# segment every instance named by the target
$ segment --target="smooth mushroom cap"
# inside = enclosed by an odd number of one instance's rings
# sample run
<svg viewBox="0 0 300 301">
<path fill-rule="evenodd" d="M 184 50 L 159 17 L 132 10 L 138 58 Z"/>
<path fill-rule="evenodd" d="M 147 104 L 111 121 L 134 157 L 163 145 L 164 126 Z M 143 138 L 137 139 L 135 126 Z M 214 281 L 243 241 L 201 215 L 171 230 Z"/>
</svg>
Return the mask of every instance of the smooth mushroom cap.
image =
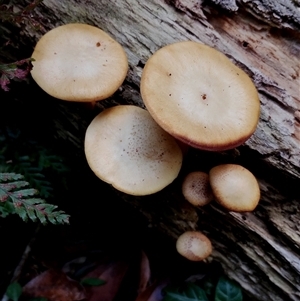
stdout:
<svg viewBox="0 0 300 301">
<path fill-rule="evenodd" d="M 161 190 L 169 184 L 178 176 L 182 163 L 182 153 L 180 148 L 173 137 L 166 132 L 157 124 L 146 110 L 132 105 L 123 105 L 107 109 L 96 116 L 87 129 L 85 139 L 85 152 L 88 163 L 90 167 L 97 176 L 104 181 L 111 184 L 117 189 L 128 194 L 135 195 L 146 195 L 154 193 Z"/>
<path fill-rule="evenodd" d="M 260 103 L 257 91 L 253 83 L 247 74 L 235 65 L 222 53 L 208 46 L 193 41 L 186 41 L 168 45 L 160 49 L 151 56 L 144 67 L 141 80 L 141 92 L 142 98 L 149 112 L 160 126 L 176 138 L 193 147 L 211 151 L 220 151 L 236 147 L 246 141 L 255 131 L 260 116 Z"/>
<path fill-rule="evenodd" d="M 77 23 L 72 23 L 54 28 L 45 34 L 36 44 L 32 57 L 35 60 L 32 62 L 33 68 L 31 72 L 33 78 L 42 89 L 52 96 L 64 100 L 86 102 L 90 102 L 104 99 L 112 95 L 122 84 L 126 76 L 128 69 L 128 62 L 126 54 L 122 46 L 101 29 L 90 25 Z"/>
<path fill-rule="evenodd" d="M 209 178 L 212 190 L 215 196 L 216 201 L 221 205 L 231 211 L 242 212 L 253 211 L 256 207 L 259 201 L 260 197 L 260 190 L 259 185 L 254 175 L 248 170 L 242 166 L 234 164 L 222 164 L 224 165 L 219 165 L 212 168 L 209 173 Z"/>
<path fill-rule="evenodd" d="M 176 248 L 179 254 L 192 261 L 200 261 L 206 258 L 211 254 L 212 250 L 212 246 L 211 242 L 205 235 L 198 231 L 187 231 L 180 235 L 177 240 L 176 244 Z"/>
<path fill-rule="evenodd" d="M 182 191 L 183 195 L 188 202 L 195 206 L 203 206 L 207 204 L 214 199 L 214 198 L 210 185 L 209 181 L 209 177 L 207 173 L 199 171 L 194 171 L 186 175 L 182 184 Z"/>
</svg>

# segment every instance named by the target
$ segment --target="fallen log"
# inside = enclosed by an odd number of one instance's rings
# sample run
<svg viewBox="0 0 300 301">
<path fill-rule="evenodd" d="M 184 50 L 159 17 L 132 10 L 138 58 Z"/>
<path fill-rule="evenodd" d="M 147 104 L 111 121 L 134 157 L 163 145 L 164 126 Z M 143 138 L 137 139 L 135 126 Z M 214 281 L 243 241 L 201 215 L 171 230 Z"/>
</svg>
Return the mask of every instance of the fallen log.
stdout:
<svg viewBox="0 0 300 301">
<path fill-rule="evenodd" d="M 186 153 L 181 174 L 172 184 L 157 194 L 144 197 L 133 197 L 120 193 L 119 196 L 143 213 L 149 219 L 149 224 L 160 229 L 175 239 L 185 230 L 200 229 L 211 239 L 214 247 L 212 257 L 220 262 L 229 276 L 240 283 L 252 300 L 264 300 L 277 301 L 300 300 L 300 196 L 299 192 L 300 164 L 300 59 L 300 9 L 298 1 L 240 0 L 196 0 L 142 1 L 50 0 L 44 0 L 28 17 L 37 26 L 33 27 L 31 22 L 25 22 L 19 29 L 19 38 L 13 38 L 15 45 L 23 45 L 32 50 L 36 42 L 45 32 L 59 25 L 72 22 L 82 22 L 97 26 L 106 31 L 125 47 L 129 62 L 129 72 L 123 85 L 110 99 L 99 102 L 93 112 L 83 113 L 80 105 L 60 101 L 46 102 L 54 114 L 54 137 L 68 142 L 82 154 L 85 129 L 95 114 L 107 107 L 119 104 L 132 104 L 144 107 L 139 91 L 140 78 L 144 66 L 151 54 L 163 46 L 177 41 L 188 40 L 199 41 L 220 50 L 251 77 L 258 90 L 261 103 L 261 115 L 257 130 L 245 144 L 233 150 L 220 153 L 212 153 L 191 149 Z M 251 170 L 258 179 L 262 193 L 259 205 L 253 213 L 241 213 L 227 212 L 215 204 L 198 209 L 185 202 L 180 189 L 183 176 L 194 169 L 207 171 L 212 167 L 222 162 L 239 163 Z M 21 11 L 28 3 L 24 1 L 12 1 L 15 9 Z M 50 100 L 49 96 L 40 94 L 44 98 Z"/>
</svg>

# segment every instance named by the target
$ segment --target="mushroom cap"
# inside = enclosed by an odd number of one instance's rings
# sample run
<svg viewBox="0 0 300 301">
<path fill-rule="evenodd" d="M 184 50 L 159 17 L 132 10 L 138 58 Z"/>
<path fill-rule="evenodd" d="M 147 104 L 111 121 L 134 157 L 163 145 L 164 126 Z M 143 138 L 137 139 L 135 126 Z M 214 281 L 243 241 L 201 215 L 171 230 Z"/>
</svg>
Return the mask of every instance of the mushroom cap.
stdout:
<svg viewBox="0 0 300 301">
<path fill-rule="evenodd" d="M 85 152 L 88 163 L 93 172 L 102 180 L 113 185 L 117 189 L 128 194 L 135 195 L 146 195 L 154 193 L 162 189 L 172 182 L 178 176 L 182 163 L 182 153 L 180 148 L 173 137 L 166 132 L 157 124 L 146 110 L 132 105 L 122 105 L 113 107 L 105 110 L 95 117 L 88 127 L 86 132 L 85 141 Z"/>
<path fill-rule="evenodd" d="M 57 27 L 49 31 L 37 42 L 32 57 L 33 58 L 31 74 L 33 78 L 42 89 L 52 96 L 64 100 L 86 102 L 90 102 L 104 99 L 110 96 L 120 87 L 126 76 L 128 69 L 128 62 L 126 54 L 122 46 L 116 41 L 101 29 L 90 25 L 78 23 L 72 23 Z"/>
<path fill-rule="evenodd" d="M 206 258 L 211 254 L 212 250 L 212 246 L 211 242 L 205 235 L 198 231 L 187 231 L 180 235 L 177 240 L 176 244 L 176 248 L 179 254 L 192 261 L 200 261 Z"/>
<path fill-rule="evenodd" d="M 203 206 L 207 204 L 214 199 L 214 198 L 211 187 L 210 188 L 209 178 L 208 174 L 204 172 L 200 171 L 194 171 L 186 175 L 182 184 L 182 191 L 183 195 L 188 202 L 195 206 Z"/>
<path fill-rule="evenodd" d="M 249 76 L 242 70 L 236 66 L 222 53 L 208 46 L 193 41 L 185 41 L 168 45 L 160 49 L 151 56 L 144 67 L 141 80 L 141 92 L 142 98 L 149 112 L 161 127 L 178 139 L 195 148 L 212 151 L 220 151 L 236 147 L 246 141 L 255 131 L 260 116 L 260 104 L 257 91 Z"/>
<path fill-rule="evenodd" d="M 212 190 L 215 196 L 216 201 L 221 205 L 231 211 L 242 212 L 253 211 L 256 207 L 259 201 L 260 197 L 260 190 L 259 185 L 256 179 L 252 173 L 247 169 L 240 165 L 232 164 L 223 164 L 214 167 L 210 170 L 209 174 L 209 178 Z"/>
</svg>

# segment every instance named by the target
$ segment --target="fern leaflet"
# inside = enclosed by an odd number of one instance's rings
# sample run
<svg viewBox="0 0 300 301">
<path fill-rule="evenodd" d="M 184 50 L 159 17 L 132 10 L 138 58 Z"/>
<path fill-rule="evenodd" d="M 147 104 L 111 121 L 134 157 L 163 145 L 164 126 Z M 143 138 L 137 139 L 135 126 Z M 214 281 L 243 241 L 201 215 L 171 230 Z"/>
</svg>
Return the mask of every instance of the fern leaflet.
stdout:
<svg viewBox="0 0 300 301">
<path fill-rule="evenodd" d="M 11 213 L 17 214 L 26 222 L 29 218 L 33 221 L 39 221 L 44 224 L 48 222 L 55 224 L 69 223 L 69 216 L 62 211 L 57 211 L 57 205 L 47 204 L 43 199 L 33 197 L 37 194 L 37 190 L 32 188 L 28 188 L 29 183 L 23 180 L 24 178 L 22 175 L 14 173 L 0 173 L 0 216 L 4 217 Z"/>
</svg>

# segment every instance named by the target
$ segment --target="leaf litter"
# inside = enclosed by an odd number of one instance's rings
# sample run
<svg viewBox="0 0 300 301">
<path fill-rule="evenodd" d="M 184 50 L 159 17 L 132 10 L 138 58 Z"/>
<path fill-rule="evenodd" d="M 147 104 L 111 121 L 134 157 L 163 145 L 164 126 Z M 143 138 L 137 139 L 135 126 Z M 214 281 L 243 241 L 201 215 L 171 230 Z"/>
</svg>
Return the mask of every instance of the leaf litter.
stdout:
<svg viewBox="0 0 300 301">
<path fill-rule="evenodd" d="M 142 249 L 136 263 L 129 259 L 120 259 L 110 258 L 105 255 L 96 262 L 91 262 L 85 257 L 80 257 L 67 262 L 60 270 L 51 268 L 34 277 L 23 286 L 23 294 L 29 297 L 41 297 L 45 298 L 49 301 L 74 301 L 78 300 L 93 301 L 113 301 L 122 290 L 124 279 L 129 272 L 130 268 L 135 265 L 134 271 L 136 280 L 129 284 L 134 287 L 135 295 L 132 301 L 162 301 L 162 290 L 166 285 L 167 281 L 151 281 L 151 272 L 149 258 Z"/>
</svg>

